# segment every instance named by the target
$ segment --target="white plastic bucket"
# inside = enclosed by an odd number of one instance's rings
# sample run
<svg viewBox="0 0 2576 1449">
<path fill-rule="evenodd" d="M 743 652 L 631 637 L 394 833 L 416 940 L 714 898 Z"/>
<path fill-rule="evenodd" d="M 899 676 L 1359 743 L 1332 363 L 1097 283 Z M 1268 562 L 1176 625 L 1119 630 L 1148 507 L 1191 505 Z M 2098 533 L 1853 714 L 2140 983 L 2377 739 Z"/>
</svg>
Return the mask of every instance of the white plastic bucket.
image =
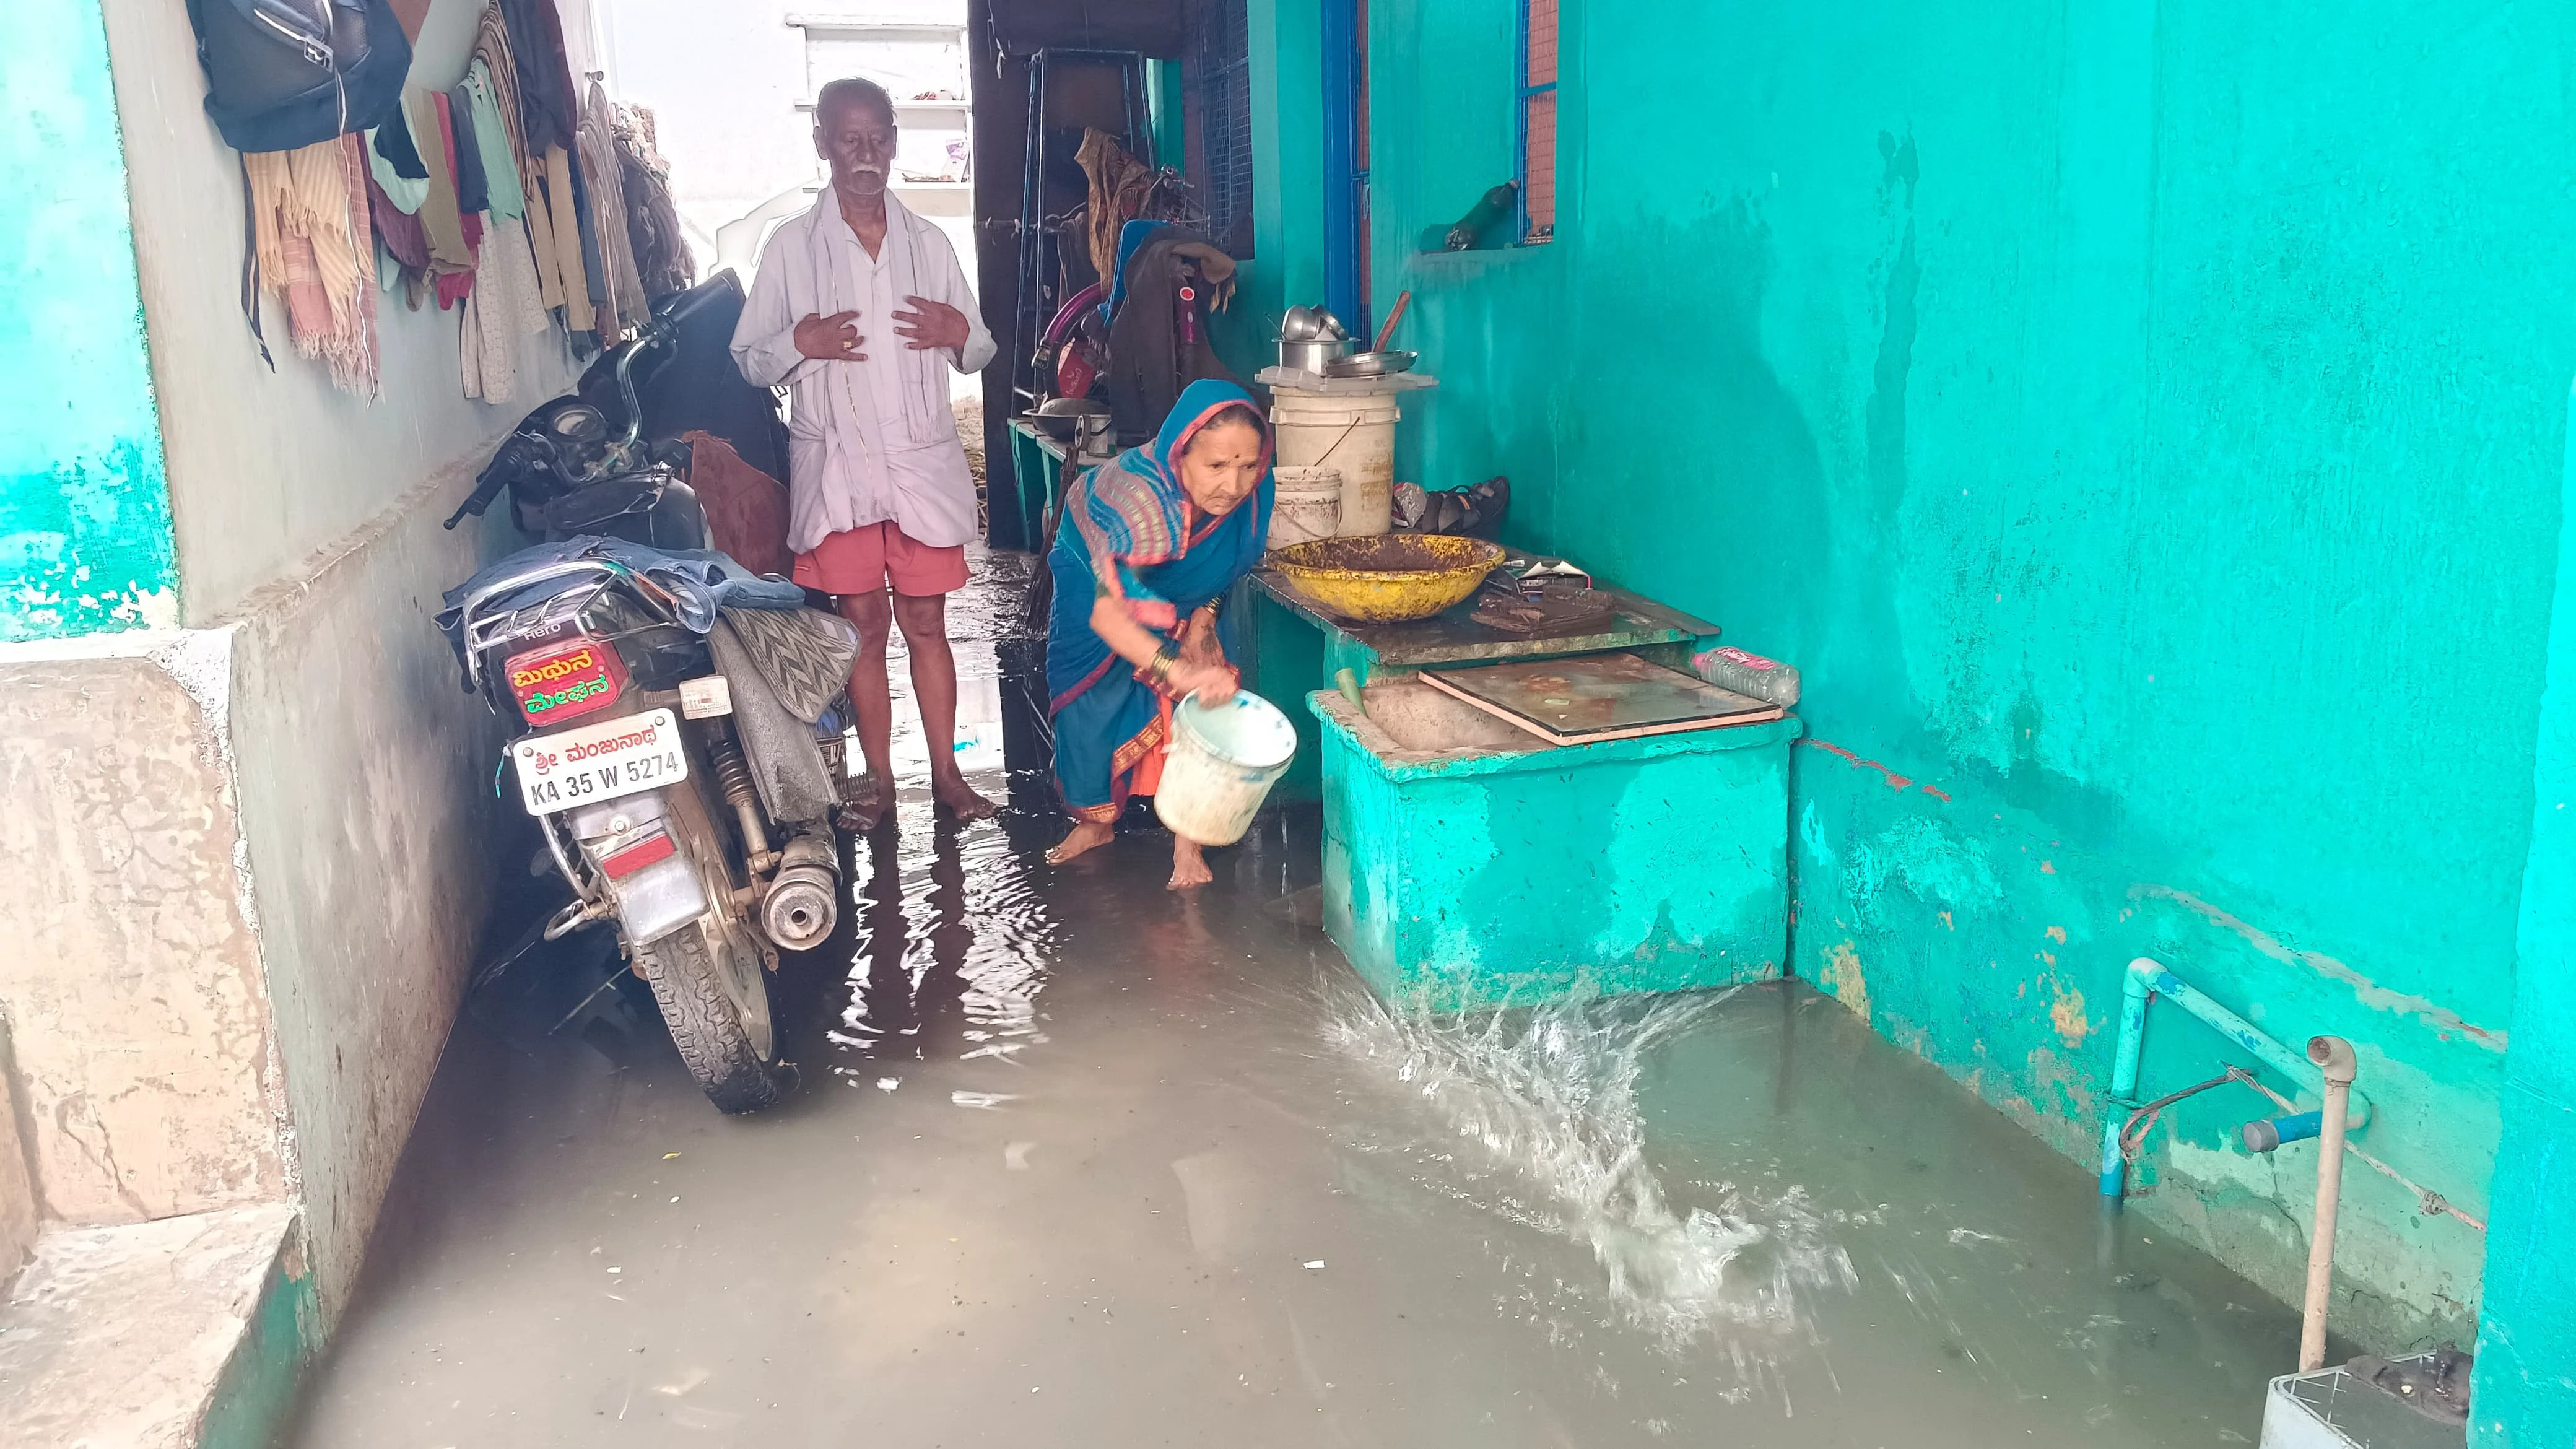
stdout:
<svg viewBox="0 0 2576 1449">
<path fill-rule="evenodd" d="M 1154 798 L 1157 817 L 1178 835 L 1205 846 L 1231 845 L 1245 834 L 1273 785 L 1284 773 L 1295 755 L 1296 735 L 1290 720 L 1270 702 L 1248 692 L 1238 692 L 1227 704 L 1208 706 L 1191 697 L 1175 707 L 1173 735 Z"/>
<path fill-rule="evenodd" d="M 1276 438 L 1276 463 L 1282 467 L 1332 467 L 1343 477 L 1342 507 L 1336 532 L 1342 537 L 1385 534 L 1391 526 L 1394 435 L 1401 411 L 1393 395 L 1331 396 L 1278 387 L 1272 414 Z"/>
<path fill-rule="evenodd" d="M 1336 534 L 1342 506 L 1344 485 L 1340 472 L 1331 468 L 1282 466 L 1273 470 L 1276 482 L 1272 518 L 1265 545 L 1272 549 L 1332 537 Z"/>
</svg>

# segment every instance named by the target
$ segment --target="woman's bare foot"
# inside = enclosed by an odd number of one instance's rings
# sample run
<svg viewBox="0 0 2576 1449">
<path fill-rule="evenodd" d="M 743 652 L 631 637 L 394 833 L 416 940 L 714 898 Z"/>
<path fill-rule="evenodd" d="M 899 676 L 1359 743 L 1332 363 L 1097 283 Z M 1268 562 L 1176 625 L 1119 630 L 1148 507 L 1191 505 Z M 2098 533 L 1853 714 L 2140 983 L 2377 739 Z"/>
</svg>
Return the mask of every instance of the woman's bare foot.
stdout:
<svg viewBox="0 0 2576 1449">
<path fill-rule="evenodd" d="M 1204 859 L 1202 848 L 1196 843 L 1175 834 L 1174 839 L 1174 867 L 1167 889 L 1180 890 L 1210 884 L 1214 879 Z"/>
<path fill-rule="evenodd" d="M 1068 835 L 1055 847 L 1048 852 L 1045 858 L 1050 865 L 1062 865 L 1094 849 L 1109 843 L 1115 833 L 1113 825 L 1106 822 L 1077 821 Z"/>
<path fill-rule="evenodd" d="M 935 803 L 961 821 L 974 821 L 992 818 L 998 814 L 999 806 L 977 793 L 960 775 L 945 779 L 933 779 L 933 791 Z"/>
</svg>

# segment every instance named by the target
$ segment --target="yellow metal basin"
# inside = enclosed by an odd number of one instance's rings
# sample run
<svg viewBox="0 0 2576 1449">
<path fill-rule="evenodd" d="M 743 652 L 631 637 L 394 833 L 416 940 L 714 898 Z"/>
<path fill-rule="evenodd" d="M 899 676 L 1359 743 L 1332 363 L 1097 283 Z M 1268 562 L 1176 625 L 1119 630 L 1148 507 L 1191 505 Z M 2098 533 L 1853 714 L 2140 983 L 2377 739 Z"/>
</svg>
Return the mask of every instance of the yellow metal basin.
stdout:
<svg viewBox="0 0 2576 1449">
<path fill-rule="evenodd" d="M 1270 553 L 1268 564 L 1305 594 L 1345 617 L 1362 622 L 1394 622 L 1426 618 L 1467 599 L 1505 555 L 1495 543 L 1457 536 L 1389 534 L 1370 537 L 1339 537 L 1292 545 Z"/>
</svg>

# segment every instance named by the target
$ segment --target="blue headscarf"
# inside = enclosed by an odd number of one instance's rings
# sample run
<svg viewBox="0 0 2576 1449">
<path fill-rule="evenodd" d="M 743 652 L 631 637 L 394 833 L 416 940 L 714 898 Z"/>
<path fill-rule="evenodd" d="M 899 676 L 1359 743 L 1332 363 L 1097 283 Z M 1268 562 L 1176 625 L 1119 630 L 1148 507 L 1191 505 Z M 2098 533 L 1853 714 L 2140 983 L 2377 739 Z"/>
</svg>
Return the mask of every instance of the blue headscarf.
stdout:
<svg viewBox="0 0 2576 1449">
<path fill-rule="evenodd" d="M 1197 431 L 1230 406 L 1262 412 L 1248 391 L 1233 383 L 1202 378 L 1185 388 L 1153 439 L 1088 472 L 1067 491 L 1050 563 L 1056 577 L 1048 653 L 1050 693 L 1057 706 L 1113 673 L 1115 657 L 1089 625 L 1093 600 L 1104 594 L 1122 599 L 1145 626 L 1169 633 L 1190 613 L 1223 593 L 1259 562 L 1264 553 L 1276 486 L 1269 467 L 1270 438 L 1265 423 L 1262 479 L 1253 494 L 1221 518 L 1210 519 L 1188 504 L 1179 476 L 1179 458 Z"/>
</svg>

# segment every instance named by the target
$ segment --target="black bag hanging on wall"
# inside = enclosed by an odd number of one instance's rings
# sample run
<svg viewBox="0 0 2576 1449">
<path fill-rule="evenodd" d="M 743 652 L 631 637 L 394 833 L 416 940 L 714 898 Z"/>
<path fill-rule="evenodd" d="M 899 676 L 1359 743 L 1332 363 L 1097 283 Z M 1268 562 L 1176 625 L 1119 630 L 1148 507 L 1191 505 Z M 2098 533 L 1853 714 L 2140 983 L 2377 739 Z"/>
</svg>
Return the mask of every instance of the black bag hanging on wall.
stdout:
<svg viewBox="0 0 2576 1449">
<path fill-rule="evenodd" d="M 387 0 L 186 0 L 208 86 L 205 107 L 226 143 L 241 153 L 293 151 L 397 119 L 411 60 L 411 46 Z M 247 167 L 244 161 L 245 243 L 241 305 L 263 361 L 274 371 L 275 364 L 263 337 L 258 308 L 259 278 Z"/>
<path fill-rule="evenodd" d="M 205 107 L 227 144 L 243 152 L 290 151 L 393 120 L 410 66 L 411 48 L 388 0 L 187 0 L 201 63 L 209 80 Z"/>
</svg>

